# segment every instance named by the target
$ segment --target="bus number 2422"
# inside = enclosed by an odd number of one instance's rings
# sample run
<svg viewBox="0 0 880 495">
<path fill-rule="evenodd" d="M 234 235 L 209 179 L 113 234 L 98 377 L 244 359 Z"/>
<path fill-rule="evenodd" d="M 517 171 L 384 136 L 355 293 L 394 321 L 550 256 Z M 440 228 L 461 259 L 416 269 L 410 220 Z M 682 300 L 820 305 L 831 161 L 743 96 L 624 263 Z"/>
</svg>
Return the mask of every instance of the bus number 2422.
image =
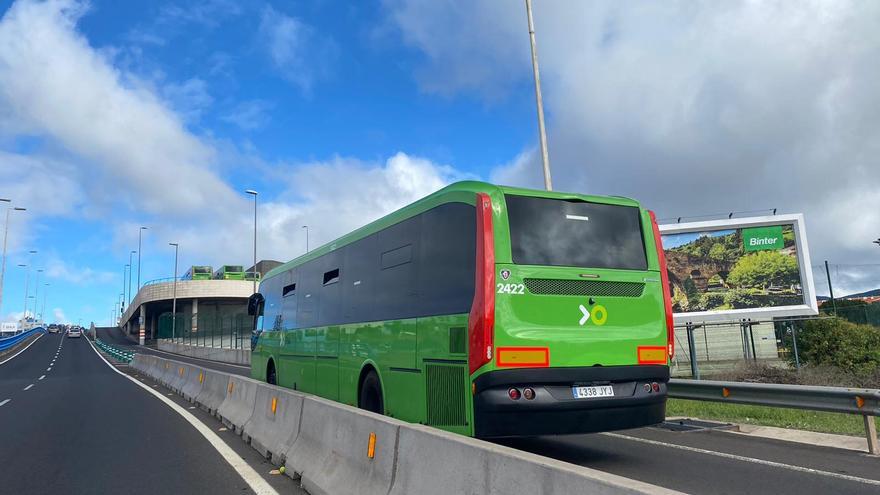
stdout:
<svg viewBox="0 0 880 495">
<path fill-rule="evenodd" d="M 524 294 L 525 288 L 524 284 L 506 284 L 498 283 L 497 286 L 497 293 L 501 294 L 505 294 L 520 295 Z"/>
</svg>

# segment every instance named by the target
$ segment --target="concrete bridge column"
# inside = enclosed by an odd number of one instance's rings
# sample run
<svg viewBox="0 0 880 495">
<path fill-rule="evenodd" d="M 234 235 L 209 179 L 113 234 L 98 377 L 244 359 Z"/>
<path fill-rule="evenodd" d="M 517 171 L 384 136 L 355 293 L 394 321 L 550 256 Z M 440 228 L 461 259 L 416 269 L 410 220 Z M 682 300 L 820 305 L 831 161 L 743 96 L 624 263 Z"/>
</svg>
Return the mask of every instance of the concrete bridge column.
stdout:
<svg viewBox="0 0 880 495">
<path fill-rule="evenodd" d="M 139 305 L 139 318 L 138 322 L 139 330 L 139 345 L 145 345 L 146 317 L 146 308 L 144 304 Z"/>
</svg>

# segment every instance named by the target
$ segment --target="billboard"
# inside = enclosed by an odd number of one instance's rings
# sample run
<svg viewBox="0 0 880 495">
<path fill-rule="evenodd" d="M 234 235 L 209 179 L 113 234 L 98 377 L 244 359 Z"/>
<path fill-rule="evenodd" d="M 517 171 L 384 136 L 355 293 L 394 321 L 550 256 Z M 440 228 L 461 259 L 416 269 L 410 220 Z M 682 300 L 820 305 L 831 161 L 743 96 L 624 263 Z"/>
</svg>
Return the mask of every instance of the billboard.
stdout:
<svg viewBox="0 0 880 495">
<path fill-rule="evenodd" d="M 675 322 L 736 321 L 742 319 L 757 319 L 784 316 L 814 315 L 818 313 L 802 214 L 796 214 L 661 225 L 660 229 L 668 270 Z"/>
</svg>

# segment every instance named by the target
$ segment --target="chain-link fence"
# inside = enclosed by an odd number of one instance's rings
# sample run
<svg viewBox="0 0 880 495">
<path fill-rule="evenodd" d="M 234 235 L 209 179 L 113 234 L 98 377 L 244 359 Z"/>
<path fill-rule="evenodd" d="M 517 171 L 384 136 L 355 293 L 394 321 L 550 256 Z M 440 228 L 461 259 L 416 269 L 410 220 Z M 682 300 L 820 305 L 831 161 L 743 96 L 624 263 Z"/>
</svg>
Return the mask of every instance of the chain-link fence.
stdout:
<svg viewBox="0 0 880 495">
<path fill-rule="evenodd" d="M 864 304 L 847 304 L 849 301 L 839 301 L 836 305 L 836 310 L 831 302 L 824 303 L 821 309 L 823 313 L 833 314 L 836 313 L 839 317 L 858 324 L 867 324 L 875 326 L 880 326 L 880 303 Z"/>
<path fill-rule="evenodd" d="M 253 317 L 246 314 L 238 314 L 230 315 L 218 313 L 199 313 L 194 317 L 178 313 L 174 318 L 171 313 L 165 313 L 159 316 L 157 335 L 159 339 L 170 339 L 177 343 L 197 346 L 234 349 L 249 349 L 251 333 L 253 326 Z"/>
</svg>

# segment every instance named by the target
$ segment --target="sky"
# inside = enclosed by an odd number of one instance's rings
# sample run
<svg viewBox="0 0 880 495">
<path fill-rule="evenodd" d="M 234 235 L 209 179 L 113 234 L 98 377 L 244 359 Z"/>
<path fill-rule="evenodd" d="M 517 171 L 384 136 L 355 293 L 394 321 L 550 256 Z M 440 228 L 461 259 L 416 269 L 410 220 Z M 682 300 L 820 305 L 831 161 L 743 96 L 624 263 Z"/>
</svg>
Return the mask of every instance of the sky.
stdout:
<svg viewBox="0 0 880 495">
<path fill-rule="evenodd" d="M 526 17 L 523 2 L 502 0 L 459 2 L 429 0 L 301 1 L 4 1 L 0 2 L 0 196 L 28 210 L 11 212 L 0 321 L 15 320 L 24 309 L 26 283 L 40 312 L 45 294 L 47 320 L 105 324 L 125 286 L 124 271 L 144 225 L 140 270 L 134 254 L 132 283 L 174 275 L 174 241 L 180 245 L 180 273 L 191 264 L 250 264 L 254 201 L 243 190 L 258 190 L 258 257 L 287 261 L 305 252 L 305 224 L 313 248 L 455 181 L 469 178 L 540 189 L 542 183 Z M 558 190 L 635 197 L 663 218 L 692 217 L 777 208 L 779 213 L 804 212 L 813 263 L 830 260 L 836 295 L 880 287 L 880 249 L 870 242 L 880 236 L 880 54 L 880 3 L 867 1 L 744 2 L 641 2 L 540 0 L 534 10 L 554 184 Z"/>
</svg>

